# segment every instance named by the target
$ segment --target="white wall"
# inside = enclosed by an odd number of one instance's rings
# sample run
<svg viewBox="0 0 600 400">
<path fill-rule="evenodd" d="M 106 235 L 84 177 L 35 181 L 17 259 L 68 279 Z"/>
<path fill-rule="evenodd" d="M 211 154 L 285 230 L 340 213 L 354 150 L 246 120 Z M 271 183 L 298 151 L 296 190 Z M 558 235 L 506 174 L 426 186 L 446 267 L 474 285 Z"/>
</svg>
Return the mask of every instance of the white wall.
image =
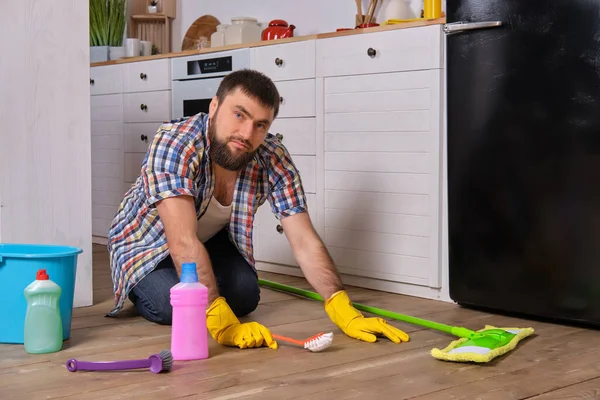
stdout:
<svg viewBox="0 0 600 400">
<path fill-rule="evenodd" d="M 301 1 L 287 0 L 257 0 L 253 1 L 243 0 L 177 0 L 177 17 L 173 22 L 173 36 L 172 47 L 173 51 L 179 51 L 186 32 L 192 23 L 202 15 L 213 15 L 222 23 L 231 23 L 231 18 L 239 16 L 251 16 L 267 24 L 272 19 L 283 19 L 296 26 L 295 36 L 300 36 L 334 31 L 338 28 L 353 28 L 355 23 L 356 5 L 353 0 L 305 0 Z M 376 14 L 376 22 L 383 22 L 386 8 L 391 0 L 379 0 Z M 406 0 L 414 14 L 413 17 L 419 17 L 423 4 L 423 0 Z M 363 12 L 366 13 L 369 1 L 363 0 Z"/>
<path fill-rule="evenodd" d="M 88 1 L 76 0 L 50 1 L 42 0 L 3 1 L 0 16 L 0 189 L 2 203 L 0 233 L 2 242 L 47 243 L 76 246 L 85 251 L 79 256 L 74 306 L 92 305 L 91 200 L 90 115 Z"/>
</svg>

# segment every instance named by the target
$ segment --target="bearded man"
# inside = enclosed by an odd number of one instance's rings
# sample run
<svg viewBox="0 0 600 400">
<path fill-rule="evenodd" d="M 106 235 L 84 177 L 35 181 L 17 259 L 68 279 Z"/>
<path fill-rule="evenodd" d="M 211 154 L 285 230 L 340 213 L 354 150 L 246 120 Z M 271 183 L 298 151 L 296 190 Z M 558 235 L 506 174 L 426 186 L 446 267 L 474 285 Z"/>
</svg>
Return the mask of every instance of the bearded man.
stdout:
<svg viewBox="0 0 600 400">
<path fill-rule="evenodd" d="M 296 258 L 308 282 L 325 300 L 325 311 L 336 325 L 350 337 L 371 342 L 376 341 L 376 336 L 384 335 L 396 343 L 409 340 L 407 335 L 380 318 L 366 318 L 353 307 L 324 245 L 311 224 L 301 178 L 287 149 L 269 130 L 279 111 L 280 96 L 274 83 L 262 73 L 247 69 L 227 74 L 210 104 L 209 114 L 202 113 L 160 126 L 142 163 L 139 177 L 125 195 L 111 224 L 108 245 L 116 306 L 107 316 L 118 314 L 128 298 L 142 317 L 157 324 L 171 324 L 170 288 L 179 282 L 182 264 L 195 262 L 199 281 L 208 288 L 207 327 L 212 337 L 220 344 L 243 348 L 267 346 L 277 348 L 269 330 L 257 322 L 240 323 L 238 318 L 250 314 L 260 302 L 260 291 L 253 253 L 252 233 L 254 215 L 260 205 L 268 201 L 272 212 L 279 219 Z"/>
</svg>

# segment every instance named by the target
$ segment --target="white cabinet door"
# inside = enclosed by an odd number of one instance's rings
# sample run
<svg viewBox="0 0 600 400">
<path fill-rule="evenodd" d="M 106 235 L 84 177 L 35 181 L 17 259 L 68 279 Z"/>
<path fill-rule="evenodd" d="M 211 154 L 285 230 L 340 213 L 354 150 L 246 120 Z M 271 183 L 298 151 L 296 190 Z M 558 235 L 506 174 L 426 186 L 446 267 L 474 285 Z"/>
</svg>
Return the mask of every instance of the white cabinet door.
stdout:
<svg viewBox="0 0 600 400">
<path fill-rule="evenodd" d="M 110 224 L 124 193 L 123 188 L 124 157 L 123 144 L 123 94 L 110 94 L 108 95 L 91 96 L 91 148 L 92 230 L 92 235 L 100 237 L 107 237 Z"/>
<path fill-rule="evenodd" d="M 310 40 L 301 42 L 277 44 L 255 47 L 250 49 L 251 64 L 252 68 L 264 73 L 274 81 L 294 80 L 311 78 L 315 78 L 315 40 Z"/>
<path fill-rule="evenodd" d="M 440 115 L 442 70 L 432 70 L 325 78 L 324 87 L 324 160 L 325 178 L 324 240 L 337 266 L 345 273 L 373 278 L 433 287 L 439 287 L 439 261 L 440 155 L 441 120 Z"/>
<path fill-rule="evenodd" d="M 372 74 L 389 72 L 422 70 L 443 68 L 442 43 L 444 36 L 441 25 L 434 25 L 430 26 L 410 28 L 364 34 L 351 35 L 317 40 L 316 45 L 316 77 L 322 77 L 364 74 Z"/>
<path fill-rule="evenodd" d="M 314 117 L 316 114 L 316 90 L 315 79 L 302 79 L 304 80 L 274 82 L 280 94 L 280 105 L 278 118 L 299 117 Z"/>
<path fill-rule="evenodd" d="M 120 94 L 123 90 L 123 65 L 108 65 L 104 66 L 90 67 L 90 93 L 93 97 L 95 95 L 114 94 Z"/>
<path fill-rule="evenodd" d="M 316 155 L 316 117 L 308 118 L 276 118 L 273 122 L 271 126 L 270 132 L 278 137 L 283 144 L 287 149 L 291 155 Z"/>
<path fill-rule="evenodd" d="M 160 123 L 169 121 L 171 114 L 171 90 L 166 91 L 158 91 L 146 92 L 126 93 L 124 96 L 124 121 L 128 123 L 131 122 L 155 122 Z"/>
<path fill-rule="evenodd" d="M 256 261 L 262 262 L 266 262 L 291 266 L 299 266 L 293 254 L 291 247 L 283 230 L 280 222 L 272 213 L 270 204 L 267 200 L 257 211 L 255 218 L 253 235 L 255 239 L 254 253 Z M 312 208 L 315 203 L 315 194 L 306 194 L 310 217 L 314 224 L 316 213 Z"/>
<path fill-rule="evenodd" d="M 171 85 L 170 68 L 170 60 L 166 58 L 157 60 L 134 62 L 125 64 L 124 81 L 124 93 L 151 91 L 170 90 Z"/>
</svg>

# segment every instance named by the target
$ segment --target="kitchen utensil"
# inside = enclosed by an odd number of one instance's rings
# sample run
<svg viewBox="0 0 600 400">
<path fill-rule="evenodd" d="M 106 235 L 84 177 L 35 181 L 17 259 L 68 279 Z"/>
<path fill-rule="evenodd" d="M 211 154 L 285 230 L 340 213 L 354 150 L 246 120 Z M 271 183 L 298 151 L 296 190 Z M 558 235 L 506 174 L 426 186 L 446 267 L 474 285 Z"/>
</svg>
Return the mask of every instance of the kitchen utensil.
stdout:
<svg viewBox="0 0 600 400">
<path fill-rule="evenodd" d="M 262 35 L 262 40 L 264 41 L 285 38 L 289 38 L 294 36 L 295 25 L 290 25 L 284 20 L 278 19 L 270 21 L 268 27 L 263 30 Z"/>
</svg>

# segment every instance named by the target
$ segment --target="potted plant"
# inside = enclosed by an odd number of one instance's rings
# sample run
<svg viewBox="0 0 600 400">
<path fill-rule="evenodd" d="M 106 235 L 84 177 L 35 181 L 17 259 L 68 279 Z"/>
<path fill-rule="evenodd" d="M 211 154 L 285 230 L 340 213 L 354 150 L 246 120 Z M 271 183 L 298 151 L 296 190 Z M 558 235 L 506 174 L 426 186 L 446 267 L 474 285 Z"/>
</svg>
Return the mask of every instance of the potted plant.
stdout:
<svg viewBox="0 0 600 400">
<path fill-rule="evenodd" d="M 108 0 L 108 33 L 110 50 L 109 57 L 112 60 L 118 59 L 125 56 L 125 49 L 123 45 L 123 41 L 125 36 L 126 16 L 127 8 L 126 6 L 127 0 Z"/>
<path fill-rule="evenodd" d="M 108 27 L 108 5 L 106 0 L 89 0 L 89 24 L 90 46 L 90 62 L 100 62 L 108 60 L 109 52 Z"/>
<path fill-rule="evenodd" d="M 148 12 L 152 14 L 155 13 L 157 13 L 158 4 L 158 0 L 150 0 L 149 3 L 148 8 Z"/>
<path fill-rule="evenodd" d="M 123 45 L 123 41 L 125 34 L 127 0 L 89 0 L 90 50 L 90 62 L 99 62 L 124 57 L 125 53 Z"/>
</svg>

